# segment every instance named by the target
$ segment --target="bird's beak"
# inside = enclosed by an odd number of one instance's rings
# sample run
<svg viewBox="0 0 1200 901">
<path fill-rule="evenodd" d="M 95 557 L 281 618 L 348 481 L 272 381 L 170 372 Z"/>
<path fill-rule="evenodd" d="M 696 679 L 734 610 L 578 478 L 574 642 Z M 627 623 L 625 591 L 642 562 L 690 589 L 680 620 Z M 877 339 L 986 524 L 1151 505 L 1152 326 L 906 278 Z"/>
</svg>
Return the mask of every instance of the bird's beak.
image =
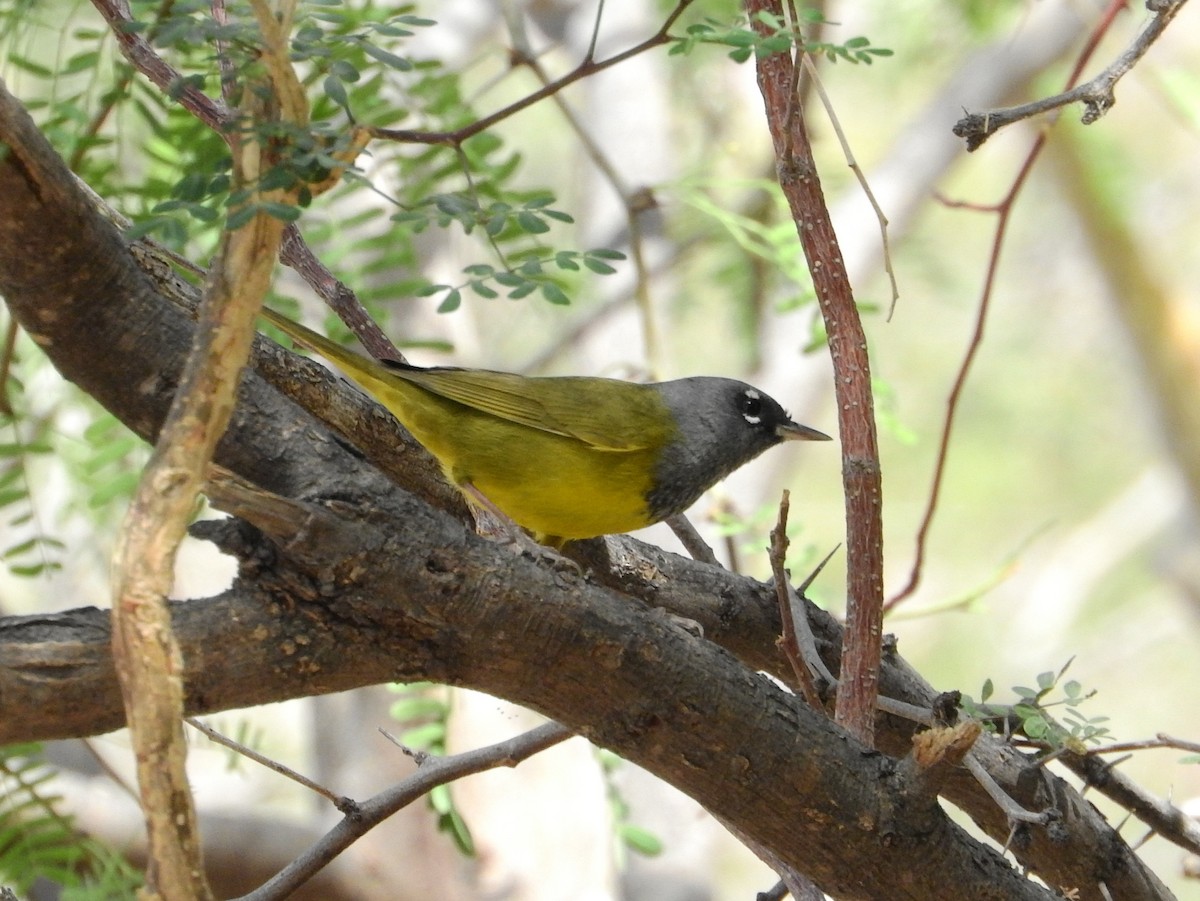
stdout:
<svg viewBox="0 0 1200 901">
<path fill-rule="evenodd" d="M 776 434 L 782 440 L 813 440 L 824 441 L 833 440 L 830 436 L 809 427 L 792 422 L 777 425 Z"/>
</svg>

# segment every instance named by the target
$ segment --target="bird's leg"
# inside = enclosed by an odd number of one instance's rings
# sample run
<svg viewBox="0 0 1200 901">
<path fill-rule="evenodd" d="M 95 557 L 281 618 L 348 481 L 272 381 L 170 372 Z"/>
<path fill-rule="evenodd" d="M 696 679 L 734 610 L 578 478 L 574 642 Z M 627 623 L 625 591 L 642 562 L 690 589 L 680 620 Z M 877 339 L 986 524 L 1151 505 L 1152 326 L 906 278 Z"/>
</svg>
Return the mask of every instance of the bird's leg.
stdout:
<svg viewBox="0 0 1200 901">
<path fill-rule="evenodd" d="M 524 531 L 506 514 L 469 481 L 458 485 L 465 497 L 475 519 L 477 533 L 493 537 L 504 535 L 511 538 L 517 535 L 528 537 Z"/>
<path fill-rule="evenodd" d="M 458 485 L 468 502 L 476 521 L 477 533 L 494 538 L 503 537 L 520 551 L 527 553 L 536 560 L 544 558 L 557 561 L 562 559 L 555 549 L 537 542 L 475 486 L 469 481 Z"/>
</svg>

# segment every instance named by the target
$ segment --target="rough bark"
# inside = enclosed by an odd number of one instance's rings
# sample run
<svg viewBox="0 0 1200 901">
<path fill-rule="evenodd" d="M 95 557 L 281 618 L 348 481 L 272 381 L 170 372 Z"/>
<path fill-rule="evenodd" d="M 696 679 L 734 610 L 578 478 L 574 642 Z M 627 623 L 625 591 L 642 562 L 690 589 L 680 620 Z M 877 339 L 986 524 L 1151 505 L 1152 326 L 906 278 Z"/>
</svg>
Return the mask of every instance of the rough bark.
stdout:
<svg viewBox="0 0 1200 901">
<path fill-rule="evenodd" d="M 460 519 L 406 491 L 251 372 L 244 380 L 232 426 L 216 452 L 221 466 L 288 499 L 287 514 L 258 520 L 271 536 L 244 524 L 208 526 L 209 534 L 242 561 L 239 581 L 221 597 L 176 604 L 172 612 L 185 660 L 186 702 L 190 712 L 213 711 L 389 680 L 431 679 L 479 688 L 538 710 L 676 784 L 780 860 L 842 899 L 1046 898 L 1051 896 L 953 824 L 892 758 L 864 746 L 755 670 L 778 669 L 772 594 L 761 584 L 617 539 L 604 545 L 617 562 L 577 571 L 525 558 L 474 535 Z M 191 331 L 186 312 L 168 301 L 139 270 L 114 228 L 98 215 L 9 96 L 1 95 L 0 138 L 9 149 L 0 164 L 0 288 L 15 316 L 39 340 L 60 370 L 145 435 L 155 434 Z M 121 705 L 109 655 L 107 613 L 83 608 L 63 614 L 0 620 L 0 741 L 95 733 L 121 725 Z M 1053 803 L 1062 813 L 1062 829 L 1025 829 L 1013 852 L 1051 884 L 1076 888 L 1083 899 L 1101 898 L 1100 883 L 1122 900 L 1171 896 L 1074 790 L 1009 749 L 985 741 L 985 759 L 1002 783 L 1031 808 Z M 1008 827 L 980 789 L 956 775 L 943 793 L 1002 839 Z M 928 703 L 933 693 L 895 657 L 884 665 L 883 692 Z M 705 624 L 707 639 L 693 637 L 635 599 L 672 608 Z M 913 727 L 881 718 L 880 747 L 904 755 Z M 841 643 L 835 624 L 814 612 L 813 618 L 830 648 Z M 270 372 L 280 357 L 260 354 L 261 371 Z"/>
</svg>

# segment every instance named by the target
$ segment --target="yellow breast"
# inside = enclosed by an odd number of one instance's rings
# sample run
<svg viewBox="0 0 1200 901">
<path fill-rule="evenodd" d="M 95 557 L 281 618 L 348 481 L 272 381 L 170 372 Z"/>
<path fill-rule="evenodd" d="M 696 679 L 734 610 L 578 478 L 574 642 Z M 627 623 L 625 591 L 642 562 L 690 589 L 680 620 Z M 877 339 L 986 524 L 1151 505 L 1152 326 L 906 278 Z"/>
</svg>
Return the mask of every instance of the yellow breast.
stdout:
<svg viewBox="0 0 1200 901">
<path fill-rule="evenodd" d="M 391 386 L 380 399 L 440 462 L 449 480 L 457 486 L 472 485 L 515 522 L 543 540 L 555 537 L 568 540 L 629 531 L 651 524 L 646 497 L 651 492 L 659 450 L 646 448 L 626 450 L 603 449 L 582 440 L 521 424 L 430 394 L 419 387 L 403 384 Z"/>
</svg>

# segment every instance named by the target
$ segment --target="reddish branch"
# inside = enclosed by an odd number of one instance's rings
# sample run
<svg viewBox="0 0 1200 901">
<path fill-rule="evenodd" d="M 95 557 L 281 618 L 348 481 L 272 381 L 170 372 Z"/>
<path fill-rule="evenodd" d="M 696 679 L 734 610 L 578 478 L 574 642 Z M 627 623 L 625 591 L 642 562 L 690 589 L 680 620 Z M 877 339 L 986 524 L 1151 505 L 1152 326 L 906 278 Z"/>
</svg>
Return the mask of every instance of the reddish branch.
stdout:
<svg viewBox="0 0 1200 901">
<path fill-rule="evenodd" d="M 951 437 L 962 393 L 977 352 L 982 342 L 996 275 L 1011 213 L 1016 201 L 1046 142 L 1051 121 L 1038 135 L 1003 200 L 989 211 L 997 213 L 997 222 L 973 332 L 949 395 L 931 487 L 925 511 L 917 534 L 914 560 L 908 583 L 886 603 L 884 610 L 885 614 L 914 593 L 921 579 L 928 536 L 938 505 Z M 1067 81 L 1067 89 L 1074 85 L 1118 13 L 1125 8 L 1124 0 L 1110 0 L 1110 4 L 1093 30 Z"/>
<path fill-rule="evenodd" d="M 443 145 L 457 147 L 469 138 L 486 130 L 500 122 L 548 97 L 555 95 L 570 85 L 654 48 L 669 43 L 672 39 L 669 31 L 693 0 L 678 0 L 657 32 L 637 44 L 599 62 L 594 58 L 595 36 L 584 59 L 572 70 L 556 80 L 546 83 L 539 89 L 491 114 L 452 131 L 431 131 L 396 129 L 374 127 L 370 129 L 373 136 L 408 143 Z"/>
<path fill-rule="evenodd" d="M 882 580 L 882 488 L 866 340 L 816 169 L 797 92 L 798 71 L 794 59 L 785 52 L 758 58 L 758 80 L 776 153 L 778 179 L 789 204 L 797 228 L 827 331 L 833 364 L 843 453 L 843 482 L 847 519 L 848 611 L 835 719 L 869 745 L 872 741 L 881 641 Z M 780 0 L 747 0 L 746 8 L 756 29 L 765 31 L 754 15 L 764 10 L 783 19 Z"/>
</svg>

